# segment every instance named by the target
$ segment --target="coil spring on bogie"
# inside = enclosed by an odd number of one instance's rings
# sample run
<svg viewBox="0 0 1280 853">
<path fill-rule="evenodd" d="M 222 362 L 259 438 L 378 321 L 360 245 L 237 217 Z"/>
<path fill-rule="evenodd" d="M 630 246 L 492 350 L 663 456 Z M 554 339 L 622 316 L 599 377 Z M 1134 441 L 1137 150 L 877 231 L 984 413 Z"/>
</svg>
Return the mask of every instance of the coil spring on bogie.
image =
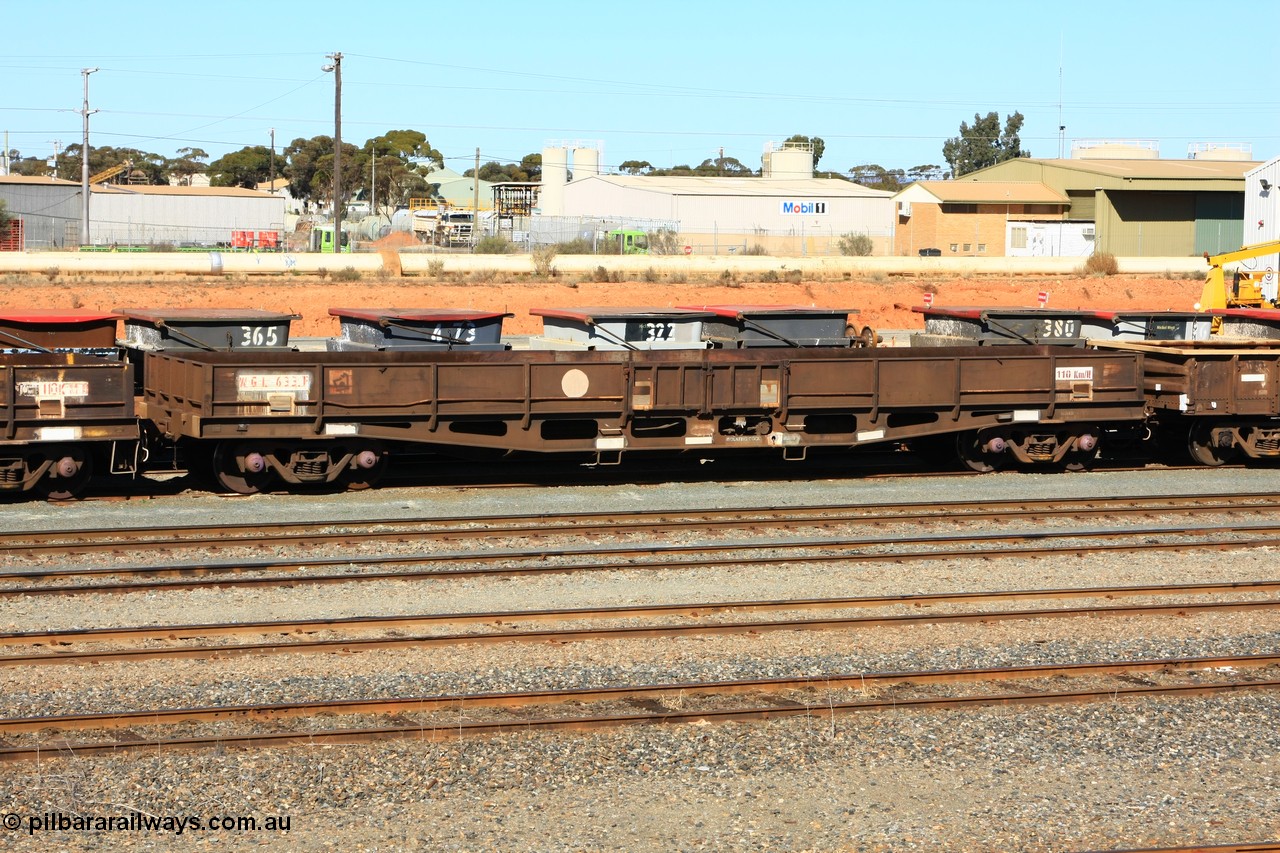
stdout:
<svg viewBox="0 0 1280 853">
<path fill-rule="evenodd" d="M 1270 438 L 1260 439 L 1255 442 L 1255 446 L 1258 452 L 1270 454 L 1280 452 L 1280 437 Z"/>
<path fill-rule="evenodd" d="M 1051 459 L 1057 446 L 1055 442 L 1035 442 L 1027 445 L 1026 450 L 1029 457 L 1040 459 Z"/>
<path fill-rule="evenodd" d="M 328 459 L 322 456 L 320 457 L 310 457 L 298 459 L 293 466 L 295 473 L 301 476 L 314 475 L 320 475 L 324 474 L 328 467 Z"/>
</svg>

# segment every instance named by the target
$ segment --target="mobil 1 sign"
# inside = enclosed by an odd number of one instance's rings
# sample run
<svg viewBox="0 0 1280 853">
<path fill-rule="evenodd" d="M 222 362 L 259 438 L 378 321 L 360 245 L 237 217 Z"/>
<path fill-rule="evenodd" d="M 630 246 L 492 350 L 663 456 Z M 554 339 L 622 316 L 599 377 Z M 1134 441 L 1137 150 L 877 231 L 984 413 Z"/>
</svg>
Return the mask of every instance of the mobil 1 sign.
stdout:
<svg viewBox="0 0 1280 853">
<path fill-rule="evenodd" d="M 827 201 L 805 200 L 785 200 L 780 202 L 780 212 L 784 215 L 826 215 L 828 211 L 828 205 Z"/>
</svg>

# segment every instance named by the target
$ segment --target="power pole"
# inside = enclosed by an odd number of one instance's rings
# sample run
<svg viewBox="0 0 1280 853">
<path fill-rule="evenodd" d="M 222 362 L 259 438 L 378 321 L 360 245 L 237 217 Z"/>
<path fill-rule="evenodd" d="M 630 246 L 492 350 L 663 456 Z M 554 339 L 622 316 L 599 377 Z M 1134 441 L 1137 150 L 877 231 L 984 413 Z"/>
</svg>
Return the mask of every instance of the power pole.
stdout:
<svg viewBox="0 0 1280 853">
<path fill-rule="evenodd" d="M 342 252 L 341 174 L 341 67 L 342 53 L 336 52 L 326 56 L 333 61 L 332 65 L 324 66 L 323 70 L 335 73 L 335 126 L 333 192 L 334 220 L 334 252 Z"/>
<path fill-rule="evenodd" d="M 275 169 L 274 158 L 275 154 L 274 133 L 274 128 L 269 128 L 271 148 L 270 161 L 270 193 L 274 195 L 276 191 L 274 184 L 275 178 Z"/>
<path fill-rule="evenodd" d="M 83 121 L 82 168 L 82 212 L 81 245 L 88 245 L 90 241 L 90 228 L 89 199 L 90 195 L 89 176 L 89 156 L 90 152 L 89 141 L 89 116 L 93 113 L 89 109 L 89 75 L 99 70 L 97 67 L 90 69 L 82 69 L 83 85 L 83 108 L 81 112 Z"/>
<path fill-rule="evenodd" d="M 53 177 L 56 181 L 58 177 L 58 157 L 62 149 L 60 140 L 57 139 L 48 141 L 53 146 L 54 154 L 54 158 L 48 163 L 52 166 Z"/>
<path fill-rule="evenodd" d="M 475 153 L 475 167 L 473 179 L 473 211 L 472 234 L 472 251 L 475 252 L 479 237 L 479 227 L 480 223 L 479 208 L 479 184 L 480 150 L 477 146 Z"/>
</svg>

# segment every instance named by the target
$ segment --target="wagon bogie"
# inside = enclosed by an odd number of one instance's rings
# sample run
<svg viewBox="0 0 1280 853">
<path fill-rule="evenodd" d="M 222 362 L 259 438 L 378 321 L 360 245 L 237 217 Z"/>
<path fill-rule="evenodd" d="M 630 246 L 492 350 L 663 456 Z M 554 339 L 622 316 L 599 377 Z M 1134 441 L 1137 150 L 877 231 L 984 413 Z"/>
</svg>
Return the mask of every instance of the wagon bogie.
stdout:
<svg viewBox="0 0 1280 853">
<path fill-rule="evenodd" d="M 277 442 L 266 440 L 217 441 L 213 451 L 212 462 L 215 477 L 224 488 L 240 494 L 255 494 L 269 489 L 278 483 L 294 486 L 317 486 L 336 484 L 355 490 L 368 488 L 378 481 L 388 466 L 388 452 L 381 443 L 368 441 L 344 442 L 319 441 Z"/>
</svg>

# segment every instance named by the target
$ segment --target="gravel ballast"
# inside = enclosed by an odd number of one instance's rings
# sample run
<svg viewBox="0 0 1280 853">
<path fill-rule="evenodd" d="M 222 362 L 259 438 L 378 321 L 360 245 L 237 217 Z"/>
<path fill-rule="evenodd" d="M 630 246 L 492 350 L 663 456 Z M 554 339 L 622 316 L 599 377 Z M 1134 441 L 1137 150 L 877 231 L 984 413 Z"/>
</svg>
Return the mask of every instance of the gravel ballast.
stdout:
<svg viewBox="0 0 1280 853">
<path fill-rule="evenodd" d="M 1076 850 L 1261 841 L 1280 837 L 1280 692 L 1256 689 L 1201 697 L 1125 699 L 1078 705 L 979 707 L 953 711 L 823 712 L 756 723 L 661 725 L 582 733 L 514 732 L 476 740 L 79 756 L 54 751 L 40 761 L 0 764 L 0 815 L 193 815 L 290 816 L 290 831 L 152 831 L 8 833 L 29 849 L 168 850 L 180 845 L 241 843 L 307 850 Z M 1280 652 L 1280 615 L 1263 610 L 1152 617 L 1075 618 L 548 644 L 470 645 L 315 655 L 281 655 L 4 669 L 0 715 L 8 716 L 789 676 Z M 777 565 L 650 572 L 616 571 L 509 579 L 462 579 L 0 600 L 2 630 L 578 607 L 597 605 L 1272 579 L 1278 576 L 1274 548 L 1071 558 Z M 458 515 L 806 504 L 1269 491 L 1278 485 L 1274 471 L 1238 470 L 1043 475 L 520 489 L 390 489 L 343 496 L 180 497 L 141 502 L 55 506 L 12 504 L 5 512 L 13 530 L 193 523 Z M 51 732 L 11 738 L 53 743 Z M 332 717 L 302 725 L 342 726 Z M 33 653 L 17 645 L 0 654 Z"/>
</svg>

